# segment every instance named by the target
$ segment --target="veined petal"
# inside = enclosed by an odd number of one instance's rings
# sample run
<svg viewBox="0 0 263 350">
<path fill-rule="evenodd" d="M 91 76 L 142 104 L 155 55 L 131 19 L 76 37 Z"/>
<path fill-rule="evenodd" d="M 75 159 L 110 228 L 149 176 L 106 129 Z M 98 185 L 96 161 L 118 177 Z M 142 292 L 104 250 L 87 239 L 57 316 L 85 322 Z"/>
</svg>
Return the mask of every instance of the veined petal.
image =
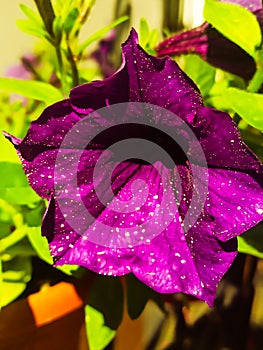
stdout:
<svg viewBox="0 0 263 350">
<path fill-rule="evenodd" d="M 209 168 L 209 198 L 206 204 L 205 208 L 212 218 L 213 220 L 213 226 L 212 231 L 219 240 L 226 241 L 241 234 L 257 224 L 262 220 L 263 208 L 263 201 L 262 180 L 261 184 L 253 178 L 250 174 L 239 171 L 220 169 Z"/>
<path fill-rule="evenodd" d="M 228 114 L 204 107 L 199 91 L 193 82 L 183 73 L 175 62 L 168 58 L 161 59 L 150 56 L 139 46 L 136 32 L 132 30 L 129 38 L 123 45 L 123 64 L 116 73 L 102 81 L 93 82 L 74 88 L 69 99 L 55 104 L 44 111 L 40 118 L 31 124 L 26 137 L 22 140 L 6 135 L 17 149 L 30 184 L 39 195 L 49 199 L 49 205 L 43 219 L 42 232 L 48 239 L 52 256 L 58 266 L 67 263 L 80 265 L 101 274 L 120 275 L 132 272 L 142 281 L 160 293 L 185 292 L 206 301 L 211 305 L 215 297 L 216 286 L 233 261 L 236 254 L 236 238 L 232 239 L 260 221 L 263 216 L 262 165 L 253 153 L 242 141 L 238 130 Z M 133 138 L 150 140 L 152 147 L 145 158 L 134 157 L 124 148 L 125 157 L 119 161 L 110 145 Z M 149 108 L 140 110 L 136 103 L 130 108 L 121 105 L 119 113 L 109 113 L 114 104 L 138 102 Z M 159 159 L 161 153 L 153 152 L 153 143 L 170 155 L 168 160 Z M 152 105 L 159 106 L 166 109 L 165 114 L 156 113 Z M 173 129 L 177 140 L 172 139 L 168 131 Z M 207 161 L 202 163 L 202 150 Z M 67 139 L 73 129 L 75 134 Z M 206 182 L 207 171 L 209 176 L 207 187 Z M 97 111 L 104 106 L 104 111 Z"/>
<path fill-rule="evenodd" d="M 196 109 L 203 105 L 199 90 L 190 78 L 188 78 L 174 61 L 167 57 L 162 59 L 148 55 L 138 44 L 138 35 L 133 29 L 128 39 L 122 46 L 125 65 L 127 66 L 129 78 L 129 100 L 133 102 L 147 102 L 167 109 L 176 114 L 184 120 L 191 121 L 196 113 Z"/>
</svg>

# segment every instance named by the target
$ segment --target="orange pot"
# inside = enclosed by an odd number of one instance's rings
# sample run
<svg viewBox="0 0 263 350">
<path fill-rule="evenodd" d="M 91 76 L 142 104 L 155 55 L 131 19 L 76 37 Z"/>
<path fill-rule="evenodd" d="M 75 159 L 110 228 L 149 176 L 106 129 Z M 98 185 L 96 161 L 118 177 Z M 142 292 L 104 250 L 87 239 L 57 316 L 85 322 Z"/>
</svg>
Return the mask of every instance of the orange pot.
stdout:
<svg viewBox="0 0 263 350">
<path fill-rule="evenodd" d="M 51 287 L 45 287 L 37 293 L 31 295 L 26 299 L 17 301 L 3 308 L 0 313 L 0 350 L 88 350 L 88 347 L 86 334 L 83 302 L 77 293 L 73 284 L 64 282 L 61 282 Z"/>
</svg>

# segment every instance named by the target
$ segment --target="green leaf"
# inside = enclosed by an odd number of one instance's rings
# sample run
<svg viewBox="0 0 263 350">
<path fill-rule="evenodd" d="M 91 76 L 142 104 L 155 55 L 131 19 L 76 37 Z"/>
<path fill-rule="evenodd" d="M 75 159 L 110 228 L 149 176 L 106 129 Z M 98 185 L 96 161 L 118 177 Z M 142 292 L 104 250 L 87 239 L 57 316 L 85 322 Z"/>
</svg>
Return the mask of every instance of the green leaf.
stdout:
<svg viewBox="0 0 263 350">
<path fill-rule="evenodd" d="M 28 17 L 29 20 L 37 25 L 42 27 L 42 24 L 40 16 L 36 13 L 29 7 L 23 4 L 19 4 L 20 9 L 22 10 L 24 14 Z"/>
<path fill-rule="evenodd" d="M 215 81 L 215 77 L 216 69 L 209 64 L 203 60 L 197 55 L 190 55 L 192 54 L 185 56 L 185 63 L 184 70 L 197 85 L 201 92 L 202 96 L 206 96 L 210 91 L 213 86 Z"/>
<path fill-rule="evenodd" d="M 16 299 L 21 293 L 25 290 L 27 282 L 31 279 L 31 275 L 32 271 L 31 262 L 30 258 L 24 257 L 17 257 L 7 262 L 2 262 L 2 284 L 0 285 L 1 289 L 0 294 L 0 300 L 1 306 L 5 306 Z"/>
<path fill-rule="evenodd" d="M 95 41 L 101 39 L 105 34 L 106 36 L 107 32 L 114 28 L 118 25 L 128 20 L 129 17 L 127 16 L 123 16 L 118 19 L 114 21 L 109 25 L 108 25 L 96 32 L 92 35 L 85 41 L 79 46 L 78 51 L 79 56 L 89 45 Z"/>
<path fill-rule="evenodd" d="M 127 307 L 130 318 L 134 319 L 138 318 L 144 309 L 147 303 L 150 299 L 154 300 L 161 309 L 163 309 L 163 302 L 161 296 L 150 288 L 138 280 L 133 274 L 126 275 L 127 297 Z"/>
<path fill-rule="evenodd" d="M 78 19 L 79 13 L 79 12 L 77 8 L 73 8 L 68 14 L 68 15 L 64 23 L 64 30 L 67 36 L 68 35 L 69 35 L 73 28 L 77 19 Z"/>
<path fill-rule="evenodd" d="M 139 30 L 140 45 L 144 48 L 148 42 L 149 38 L 150 30 L 149 31 L 149 26 L 146 19 L 145 18 L 141 18 L 140 23 L 140 32 Z"/>
<path fill-rule="evenodd" d="M 261 34 L 261 30 L 258 22 L 255 16 L 245 8 L 239 5 L 221 2 L 213 0 L 206 0 L 204 8 L 204 16 L 205 20 L 209 22 L 213 26 L 227 38 L 235 43 L 243 49 L 249 54 L 253 57 L 255 57 L 256 50 L 261 43 L 262 38 Z"/>
<path fill-rule="evenodd" d="M 0 244 L 0 253 L 2 253 L 6 251 L 7 249 L 13 245 L 14 245 L 25 237 L 27 233 L 27 226 L 22 226 L 20 227 L 19 227 L 11 233 L 5 237 L 1 239 Z"/>
<path fill-rule="evenodd" d="M 49 33 L 52 38 L 54 36 L 53 29 L 53 22 L 55 18 L 55 16 L 53 8 L 50 0 L 34 0 L 36 4 L 41 17 L 44 23 L 48 33 Z"/>
<path fill-rule="evenodd" d="M 32 248 L 27 238 L 25 236 L 25 238 L 21 240 L 7 249 L 1 256 L 2 261 L 6 262 L 7 261 L 11 260 L 18 256 L 24 257 L 28 257 L 35 256 L 36 254 Z"/>
<path fill-rule="evenodd" d="M 242 235 L 238 237 L 238 250 L 239 252 L 249 254 L 255 256 L 259 258 L 263 258 L 263 226 L 262 222 Z"/>
<path fill-rule="evenodd" d="M 29 227 L 27 233 L 28 231 L 27 236 L 32 246 L 36 253 L 39 257 L 40 258 L 46 262 L 51 265 L 53 265 L 53 260 L 50 254 L 48 243 L 47 239 L 41 235 L 41 228 L 40 226 L 38 227 Z M 61 266 L 55 267 L 59 270 L 65 273 L 66 274 L 71 275 L 72 273 L 73 272 L 79 268 L 79 266 L 75 265 L 63 265 L 65 266 Z"/>
<path fill-rule="evenodd" d="M 105 327 L 103 314 L 98 311 L 87 304 L 85 307 L 85 318 L 87 334 L 89 346 L 89 350 L 103 350 L 113 339 L 117 331 L 115 331 L 106 326 Z"/>
<path fill-rule="evenodd" d="M 157 45 L 159 36 L 158 31 L 157 29 L 152 29 L 154 30 L 151 30 L 148 44 L 149 48 L 153 49 Z"/>
<path fill-rule="evenodd" d="M 11 224 L 13 225 L 14 223 L 14 219 L 18 212 L 17 213 L 18 208 L 5 201 L 0 198 L 0 222 Z"/>
<path fill-rule="evenodd" d="M 247 92 L 239 89 L 230 87 L 225 90 L 224 94 L 228 102 L 229 106 L 245 120 L 249 124 L 263 132 L 263 95 L 261 94 Z"/>
<path fill-rule="evenodd" d="M 29 185 L 26 177 L 22 168 L 21 164 L 12 163 L 6 162 L 0 162 L 1 171 L 0 184 L 0 198 L 5 200 L 14 204 L 25 204 L 37 202 L 41 199 L 32 189 Z"/>
<path fill-rule="evenodd" d="M 53 31 L 56 38 L 57 38 L 57 41 L 59 44 L 62 38 L 62 20 L 61 16 L 57 16 L 54 21 L 53 24 Z"/>
<path fill-rule="evenodd" d="M 23 209 L 21 210 L 23 214 L 24 220 L 27 224 L 29 227 L 33 227 L 40 226 L 42 221 L 43 216 L 45 212 L 46 208 L 44 201 L 39 201 L 41 202 L 37 202 L 35 206 L 33 208 L 27 207 L 29 206 L 24 206 L 20 209 Z"/>
<path fill-rule="evenodd" d="M 31 80 L 23 80 L 12 78 L 8 78 L 0 77 L 0 90 L 5 91 L 11 93 L 16 93 L 26 97 L 45 102 L 48 105 L 56 102 L 64 98 L 60 91 L 51 85 L 47 83 Z"/>
<path fill-rule="evenodd" d="M 3 307 L 9 304 L 16 299 L 22 294 L 26 287 L 26 283 L 22 282 L 7 282 L 3 281 L 2 284 L 2 289 L 0 292 L 1 293 L 0 300 L 0 307 Z"/>
<path fill-rule="evenodd" d="M 2 133 L 0 133 L 0 147 L 1 151 L 0 156 L 0 162 L 7 162 L 20 163 L 19 158 L 12 144 L 4 137 Z"/>
<path fill-rule="evenodd" d="M 57 4 L 58 6 L 58 10 L 61 15 L 62 19 L 63 24 L 64 23 L 72 6 L 72 0 L 63 0 L 63 4 Z"/>
<path fill-rule="evenodd" d="M 49 264 L 53 265 L 53 260 L 50 254 L 47 239 L 41 235 L 41 228 L 40 226 L 38 227 L 32 227 L 28 228 L 27 235 L 28 238 L 33 248 L 37 254 L 41 259 Z"/>
<path fill-rule="evenodd" d="M 27 34 L 29 34 L 37 37 L 43 39 L 43 38 L 47 38 L 47 33 L 44 29 L 28 20 L 20 20 L 20 19 L 16 21 L 16 23 L 19 29 Z"/>
<path fill-rule="evenodd" d="M 121 322 L 123 314 L 123 304 L 124 298 L 122 285 L 119 277 L 105 276 L 101 275 L 97 275 L 93 283 L 90 291 L 88 300 L 88 304 L 100 312 L 104 315 L 105 325 L 113 330 L 117 329 Z"/>
</svg>

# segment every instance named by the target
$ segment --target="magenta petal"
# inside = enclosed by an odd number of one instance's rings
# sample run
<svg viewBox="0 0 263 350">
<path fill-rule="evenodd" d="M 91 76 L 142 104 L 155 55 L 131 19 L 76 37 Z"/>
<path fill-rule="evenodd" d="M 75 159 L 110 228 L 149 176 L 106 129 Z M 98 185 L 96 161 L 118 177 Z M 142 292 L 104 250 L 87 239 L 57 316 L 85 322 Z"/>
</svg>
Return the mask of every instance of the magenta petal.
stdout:
<svg viewBox="0 0 263 350">
<path fill-rule="evenodd" d="M 64 263 L 77 264 L 81 265 L 101 274 L 114 275 L 121 275 L 132 272 L 143 282 L 157 291 L 166 293 L 183 292 L 206 299 L 205 293 L 203 291 L 204 285 L 197 271 L 178 218 L 172 222 L 167 229 L 151 241 L 129 248 L 121 248 L 112 249 L 92 243 L 89 239 L 89 232 L 95 227 L 90 227 L 86 233 L 80 236 L 71 231 L 66 221 L 61 214 L 56 204 L 52 204 L 46 216 L 48 223 L 53 215 L 55 237 L 50 244 L 51 253 L 56 261 L 56 265 L 63 265 Z M 46 236 L 49 227 L 44 222 L 43 229 Z M 177 232 L 176 236 L 171 232 Z"/>
<path fill-rule="evenodd" d="M 32 122 L 26 136 L 23 140 L 19 145 L 18 150 L 23 156 L 26 160 L 31 161 L 38 155 L 43 152 L 58 148 L 66 134 L 72 127 L 80 118 L 78 115 L 74 114 L 68 100 L 64 100 L 53 105 L 45 109 L 41 115 L 36 121 Z"/>
<path fill-rule="evenodd" d="M 215 236 L 222 241 L 226 241 L 241 234 L 257 224 L 262 220 L 263 206 L 263 201 L 262 184 L 260 185 L 251 175 L 240 171 L 221 169 L 217 169 L 209 168 L 209 198 L 206 204 L 206 208 L 213 220 L 213 224 L 212 231 Z"/>
<path fill-rule="evenodd" d="M 218 282 L 230 266 L 236 254 L 236 239 L 232 239 L 260 221 L 263 217 L 262 166 L 256 157 L 241 140 L 239 131 L 227 114 L 204 107 L 200 94 L 194 83 L 183 73 L 175 62 L 168 58 L 160 59 L 146 54 L 138 44 L 137 34 L 133 29 L 129 38 L 123 45 L 123 64 L 117 73 L 102 81 L 97 81 L 74 88 L 68 100 L 59 102 L 47 108 L 39 118 L 31 124 L 26 136 L 22 141 L 6 134 L 17 150 L 30 184 L 39 195 L 50 200 L 43 221 L 42 232 L 48 239 L 52 256 L 57 266 L 67 263 L 80 265 L 101 274 L 120 275 L 132 272 L 147 285 L 161 293 L 183 292 L 196 296 L 212 305 Z M 156 144 L 166 151 L 173 160 L 172 164 L 160 157 L 152 144 L 146 159 L 130 156 L 125 147 L 125 159 L 118 160 L 111 146 L 125 139 L 137 138 Z M 133 108 L 124 107 L 117 113 L 110 113 L 115 104 L 129 101 Z M 143 120 L 137 101 L 148 108 Z M 76 133 L 69 143 L 63 142 L 76 126 Z M 155 111 L 152 104 L 166 109 L 164 114 Z M 177 137 L 174 143 L 168 136 L 171 129 Z M 102 166 L 96 167 L 102 157 Z M 206 159 L 202 163 L 202 150 Z M 105 106 L 104 112 L 97 110 Z M 182 156 L 182 143 L 185 148 Z M 207 185 L 207 171 L 209 176 Z"/>
<path fill-rule="evenodd" d="M 188 78 L 174 61 L 169 58 L 156 58 L 147 54 L 138 44 L 138 37 L 136 32 L 132 30 L 129 39 L 122 45 L 125 65 L 126 64 L 129 76 L 129 88 L 130 86 L 129 100 L 135 102 L 147 102 L 167 109 L 176 114 L 184 120 L 192 120 L 196 112 L 196 109 L 203 104 L 199 91 L 195 84 Z"/>
<path fill-rule="evenodd" d="M 228 114 L 211 108 L 202 107 L 199 111 L 199 116 L 195 121 L 194 125 L 196 134 L 197 134 L 205 154 L 208 165 L 212 167 L 219 167 L 242 171 L 249 171 L 254 174 L 263 172 L 262 164 L 242 140 L 238 129 Z"/>
<path fill-rule="evenodd" d="M 129 91 L 129 78 L 126 67 L 124 65 L 120 70 L 111 76 L 107 78 L 102 81 L 96 81 L 76 87 L 70 92 L 70 100 L 75 111 L 79 113 L 88 113 L 92 110 L 96 110 L 109 105 L 128 101 Z M 121 89 L 118 87 L 122 87 Z"/>
<path fill-rule="evenodd" d="M 186 235 L 186 239 L 192 255 L 194 263 L 200 279 L 202 282 L 203 291 L 200 299 L 205 300 L 211 307 L 216 296 L 216 290 L 219 282 L 225 273 L 231 266 L 237 254 L 237 243 L 236 239 L 225 242 L 221 242 L 215 237 L 211 237 L 211 226 L 210 218 L 203 216 L 196 224 Z"/>
</svg>

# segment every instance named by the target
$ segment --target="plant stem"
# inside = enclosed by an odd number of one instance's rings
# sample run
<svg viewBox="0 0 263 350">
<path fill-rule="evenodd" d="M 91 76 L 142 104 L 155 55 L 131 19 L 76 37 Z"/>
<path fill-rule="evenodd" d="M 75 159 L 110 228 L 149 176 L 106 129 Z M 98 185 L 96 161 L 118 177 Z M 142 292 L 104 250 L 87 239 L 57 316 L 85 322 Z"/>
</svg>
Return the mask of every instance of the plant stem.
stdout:
<svg viewBox="0 0 263 350">
<path fill-rule="evenodd" d="M 263 70 L 259 69 L 260 70 L 257 70 L 255 74 L 249 83 L 248 88 L 247 87 L 248 92 L 254 93 L 258 91 L 260 88 L 263 82 Z"/>
<path fill-rule="evenodd" d="M 71 67 L 72 75 L 72 82 L 73 86 L 72 87 L 79 85 L 79 76 L 76 61 L 74 58 L 74 56 L 70 47 L 68 38 L 67 37 L 67 42 L 68 56 Z"/>
<path fill-rule="evenodd" d="M 67 92 L 67 85 L 64 76 L 63 61 L 60 46 L 55 46 L 57 59 L 58 64 L 58 68 L 60 75 L 60 79 L 61 83 L 62 93 L 65 95 Z"/>
</svg>

